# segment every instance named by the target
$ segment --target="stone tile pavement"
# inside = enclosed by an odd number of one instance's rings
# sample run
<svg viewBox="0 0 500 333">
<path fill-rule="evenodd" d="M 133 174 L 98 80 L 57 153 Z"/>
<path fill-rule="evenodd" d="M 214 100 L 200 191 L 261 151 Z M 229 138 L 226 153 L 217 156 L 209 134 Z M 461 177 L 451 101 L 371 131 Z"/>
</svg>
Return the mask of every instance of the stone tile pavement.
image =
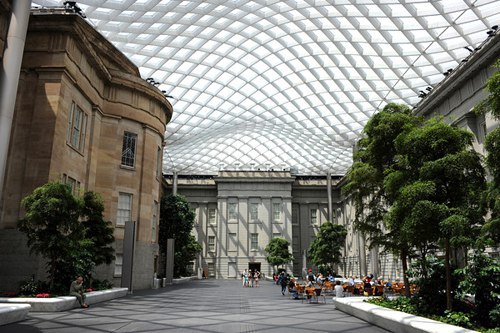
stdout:
<svg viewBox="0 0 500 333">
<path fill-rule="evenodd" d="M 162 332 L 205 332 L 209 333 L 222 332 L 241 333 L 246 332 L 299 333 L 312 332 L 377 333 L 386 331 L 335 309 L 332 300 L 329 296 L 326 303 L 310 304 L 281 295 L 280 287 L 270 282 L 262 281 L 260 288 L 242 288 L 240 281 L 230 280 L 197 280 L 161 289 L 136 292 L 132 295 L 95 305 L 88 309 L 77 309 L 56 313 L 30 313 L 26 321 L 0 326 L 0 333 L 43 333 Z"/>
</svg>

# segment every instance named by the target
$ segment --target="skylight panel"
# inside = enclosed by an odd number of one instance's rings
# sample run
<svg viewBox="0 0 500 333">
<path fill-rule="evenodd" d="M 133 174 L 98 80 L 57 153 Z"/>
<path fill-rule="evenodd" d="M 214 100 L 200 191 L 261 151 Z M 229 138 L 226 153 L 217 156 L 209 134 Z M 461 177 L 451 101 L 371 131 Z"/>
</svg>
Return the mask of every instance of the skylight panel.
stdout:
<svg viewBox="0 0 500 333">
<path fill-rule="evenodd" d="M 220 163 L 243 165 L 251 160 L 263 165 L 269 161 L 286 164 L 288 157 L 304 173 L 323 173 L 344 148 L 333 147 L 338 144 L 349 145 L 355 141 L 368 117 L 387 102 L 418 103 L 418 90 L 443 81 L 442 71 L 458 66 L 460 60 L 469 55 L 464 46 L 475 48 L 486 38 L 485 30 L 500 21 L 500 2 L 491 0 L 477 0 L 472 3 L 452 0 L 427 1 L 421 0 L 337 1 L 333 7 L 330 1 L 314 1 L 272 2 L 268 5 L 240 0 L 232 4 L 197 1 L 162 1 L 146 12 L 143 8 L 147 0 L 132 1 L 125 12 L 118 11 L 123 5 L 120 1 L 82 0 L 81 6 L 100 32 L 104 35 L 138 66 L 142 77 L 152 77 L 163 82 L 161 88 L 173 96 L 174 118 L 167 127 L 166 140 L 172 160 L 187 172 L 216 174 Z M 348 151 L 338 161 L 340 169 L 346 170 L 351 158 Z M 294 143 L 290 148 L 283 147 L 283 137 Z M 86 6 L 86 1 L 94 1 L 92 6 Z M 319 153 L 316 146 L 323 148 Z"/>
</svg>

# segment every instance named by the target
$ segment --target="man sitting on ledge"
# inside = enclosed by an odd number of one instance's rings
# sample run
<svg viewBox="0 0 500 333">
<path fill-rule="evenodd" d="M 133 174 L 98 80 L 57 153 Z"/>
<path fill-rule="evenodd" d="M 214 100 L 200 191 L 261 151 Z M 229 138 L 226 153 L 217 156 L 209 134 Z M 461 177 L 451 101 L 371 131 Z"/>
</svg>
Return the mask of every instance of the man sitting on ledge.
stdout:
<svg viewBox="0 0 500 333">
<path fill-rule="evenodd" d="M 85 302 L 85 297 L 83 285 L 83 278 L 82 276 L 78 276 L 75 281 L 72 282 L 70 288 L 70 292 L 69 294 L 76 297 L 79 303 L 82 308 L 88 308 L 89 306 Z"/>
</svg>

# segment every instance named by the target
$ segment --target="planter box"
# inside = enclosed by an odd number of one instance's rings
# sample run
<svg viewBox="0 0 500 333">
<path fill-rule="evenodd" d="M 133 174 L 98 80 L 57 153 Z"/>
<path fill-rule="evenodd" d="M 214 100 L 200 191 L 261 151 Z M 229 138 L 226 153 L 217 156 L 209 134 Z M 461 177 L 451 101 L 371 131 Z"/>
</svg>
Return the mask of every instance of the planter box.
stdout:
<svg viewBox="0 0 500 333">
<path fill-rule="evenodd" d="M 418 316 L 409 314 L 387 308 L 364 302 L 367 297 L 346 297 L 344 298 L 334 298 L 333 302 L 337 309 L 368 322 L 376 325 L 392 332 L 405 333 L 467 333 L 478 332 L 455 326 Z"/>
<path fill-rule="evenodd" d="M 30 304 L 0 304 L 0 326 L 19 321 L 24 320 L 28 314 L 30 308 Z"/>
<path fill-rule="evenodd" d="M 22 303 L 31 305 L 30 311 L 37 312 L 56 312 L 69 310 L 80 306 L 75 296 L 60 296 L 62 297 L 46 298 L 0 298 L 0 304 L 4 303 L 13 304 Z M 85 293 L 86 297 L 86 302 L 90 305 L 126 296 L 128 292 L 128 288 L 114 288 L 109 290 L 96 291 Z"/>
</svg>

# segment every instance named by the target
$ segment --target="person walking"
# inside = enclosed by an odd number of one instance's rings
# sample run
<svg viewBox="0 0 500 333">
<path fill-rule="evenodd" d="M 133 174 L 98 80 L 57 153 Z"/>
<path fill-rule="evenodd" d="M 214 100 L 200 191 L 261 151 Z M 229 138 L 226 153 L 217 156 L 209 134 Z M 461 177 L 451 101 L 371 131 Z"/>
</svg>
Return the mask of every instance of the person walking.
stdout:
<svg viewBox="0 0 500 333">
<path fill-rule="evenodd" d="M 285 295 L 286 290 L 288 283 L 288 279 L 285 273 L 286 272 L 281 272 L 279 280 L 281 288 L 281 291 L 282 295 Z"/>
</svg>

